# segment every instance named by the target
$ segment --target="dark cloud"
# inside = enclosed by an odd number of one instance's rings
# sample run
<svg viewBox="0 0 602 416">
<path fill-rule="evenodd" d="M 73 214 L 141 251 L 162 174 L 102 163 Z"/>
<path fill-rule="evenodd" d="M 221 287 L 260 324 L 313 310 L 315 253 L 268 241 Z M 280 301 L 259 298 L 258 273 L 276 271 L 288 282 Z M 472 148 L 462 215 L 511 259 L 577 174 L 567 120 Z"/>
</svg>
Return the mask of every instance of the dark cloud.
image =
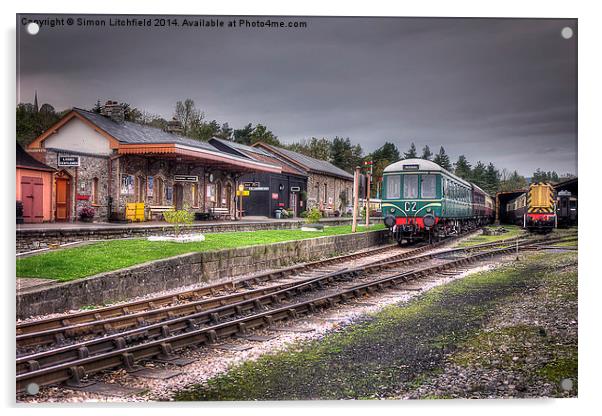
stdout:
<svg viewBox="0 0 602 416">
<path fill-rule="evenodd" d="M 283 21 L 308 21 L 308 29 L 198 29 L 44 27 L 36 37 L 28 36 L 19 26 L 19 100 L 30 101 L 36 88 L 41 99 L 61 109 L 73 106 L 91 107 L 98 99 L 117 99 L 166 117 L 171 115 L 175 101 L 191 96 L 208 117 L 237 127 L 249 123 L 265 122 L 284 142 L 317 136 L 347 136 L 370 151 L 389 140 L 405 150 L 411 141 L 437 149 L 442 144 L 453 157 L 463 153 L 472 161 L 483 160 L 529 175 L 536 168 L 576 173 L 576 38 L 564 40 L 559 33 L 565 25 L 577 29 L 575 20 L 562 19 L 292 18 Z"/>
</svg>

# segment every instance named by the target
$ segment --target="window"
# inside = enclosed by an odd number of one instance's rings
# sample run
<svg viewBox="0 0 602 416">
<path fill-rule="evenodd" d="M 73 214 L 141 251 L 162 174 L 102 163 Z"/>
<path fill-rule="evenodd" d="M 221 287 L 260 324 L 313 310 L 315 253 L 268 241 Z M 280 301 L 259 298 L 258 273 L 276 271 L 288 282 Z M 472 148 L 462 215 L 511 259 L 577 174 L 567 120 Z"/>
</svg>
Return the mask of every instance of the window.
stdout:
<svg viewBox="0 0 602 416">
<path fill-rule="evenodd" d="M 192 197 L 192 201 L 193 207 L 198 207 L 199 205 L 198 185 L 197 183 L 193 183 L 191 189 Z"/>
<path fill-rule="evenodd" d="M 401 180 L 401 175 L 387 175 L 387 179 L 386 198 L 391 199 L 400 198 Z"/>
<path fill-rule="evenodd" d="M 98 204 L 99 200 L 98 195 L 98 188 L 99 182 L 98 178 L 93 178 L 92 183 L 92 188 L 91 203 L 94 204 Z"/>
<path fill-rule="evenodd" d="M 421 175 L 422 182 L 421 183 L 421 198 L 436 198 L 436 175 Z"/>
<path fill-rule="evenodd" d="M 418 175 L 404 175 L 404 199 L 418 198 Z"/>
<path fill-rule="evenodd" d="M 209 201 L 210 202 L 215 203 L 216 201 L 216 189 L 215 184 L 208 183 L 206 187 L 206 195 Z"/>
<path fill-rule="evenodd" d="M 123 195 L 134 195 L 134 175 L 122 174 L 121 179 L 121 184 L 120 193 Z"/>
</svg>

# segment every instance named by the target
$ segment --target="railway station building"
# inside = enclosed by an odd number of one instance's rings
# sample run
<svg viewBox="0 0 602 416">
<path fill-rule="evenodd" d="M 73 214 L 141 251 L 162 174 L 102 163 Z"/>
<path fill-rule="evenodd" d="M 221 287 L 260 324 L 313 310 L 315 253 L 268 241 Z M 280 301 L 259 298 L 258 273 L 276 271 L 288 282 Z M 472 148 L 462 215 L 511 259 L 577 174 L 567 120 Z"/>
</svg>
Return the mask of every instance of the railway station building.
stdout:
<svg viewBox="0 0 602 416">
<path fill-rule="evenodd" d="M 280 174 L 282 170 L 281 166 L 239 154 L 224 152 L 210 144 L 181 136 L 181 128 L 177 122 L 170 122 L 166 130 L 142 125 L 124 120 L 125 116 L 124 108 L 114 101 L 108 101 L 101 109 L 100 113 L 74 108 L 32 142 L 26 149 L 36 160 L 56 170 L 54 176 L 50 220 L 57 221 L 75 221 L 83 207 L 93 207 L 95 221 L 126 220 L 126 209 L 133 203 L 144 204 L 146 219 L 170 207 L 190 209 L 201 216 L 217 212 L 225 218 L 233 218 L 237 215 L 235 207 L 237 189 L 242 175 L 256 172 Z"/>
<path fill-rule="evenodd" d="M 316 207 L 326 215 L 332 215 L 341 208 L 346 209 L 345 205 L 351 204 L 353 193 L 353 175 L 324 160 L 316 159 L 300 153 L 259 142 L 252 146 L 264 150 L 280 161 L 291 165 L 304 172 L 307 177 L 307 210 Z"/>
<path fill-rule="evenodd" d="M 302 196 L 307 193 L 307 187 L 308 175 L 306 171 L 291 163 L 277 157 L 260 147 L 249 146 L 212 137 L 208 142 L 225 152 L 280 166 L 282 173 L 264 172 L 259 171 L 242 174 L 241 182 L 249 193 L 248 197 L 244 197 L 243 202 L 244 215 L 274 217 L 277 210 L 282 209 L 292 212 L 293 217 L 297 217 L 300 213 L 306 209 L 304 200 Z"/>
</svg>

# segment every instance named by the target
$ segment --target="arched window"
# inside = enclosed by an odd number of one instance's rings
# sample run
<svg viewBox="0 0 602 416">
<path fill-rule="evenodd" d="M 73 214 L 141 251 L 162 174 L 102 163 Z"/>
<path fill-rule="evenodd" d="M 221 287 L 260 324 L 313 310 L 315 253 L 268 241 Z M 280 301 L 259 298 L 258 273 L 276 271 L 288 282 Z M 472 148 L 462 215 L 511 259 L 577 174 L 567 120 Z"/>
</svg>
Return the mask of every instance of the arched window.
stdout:
<svg viewBox="0 0 602 416">
<path fill-rule="evenodd" d="M 99 184 L 99 179 L 95 177 L 92 181 L 91 199 L 91 203 L 94 204 L 98 204 L 99 202 L 98 190 Z"/>
</svg>

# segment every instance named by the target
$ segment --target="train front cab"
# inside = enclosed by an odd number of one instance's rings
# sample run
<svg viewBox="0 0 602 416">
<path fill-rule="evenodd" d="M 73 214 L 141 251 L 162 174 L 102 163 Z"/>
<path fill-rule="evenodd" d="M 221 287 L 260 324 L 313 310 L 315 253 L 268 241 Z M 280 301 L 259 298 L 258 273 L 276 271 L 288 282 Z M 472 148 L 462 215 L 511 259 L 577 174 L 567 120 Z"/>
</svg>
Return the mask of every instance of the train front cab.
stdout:
<svg viewBox="0 0 602 416">
<path fill-rule="evenodd" d="M 532 232 L 543 233 L 551 232 L 557 226 L 556 205 L 554 190 L 551 185 L 544 183 L 535 183 L 530 186 L 527 195 L 527 212 L 524 218 L 524 227 Z"/>
<path fill-rule="evenodd" d="M 393 172 L 384 176 L 384 182 L 385 195 L 382 206 L 385 225 L 390 229 L 394 237 L 400 245 L 403 239 L 409 241 L 431 239 L 431 230 L 439 222 L 441 209 L 441 175 L 435 172 L 421 171 L 419 172 Z"/>
</svg>

